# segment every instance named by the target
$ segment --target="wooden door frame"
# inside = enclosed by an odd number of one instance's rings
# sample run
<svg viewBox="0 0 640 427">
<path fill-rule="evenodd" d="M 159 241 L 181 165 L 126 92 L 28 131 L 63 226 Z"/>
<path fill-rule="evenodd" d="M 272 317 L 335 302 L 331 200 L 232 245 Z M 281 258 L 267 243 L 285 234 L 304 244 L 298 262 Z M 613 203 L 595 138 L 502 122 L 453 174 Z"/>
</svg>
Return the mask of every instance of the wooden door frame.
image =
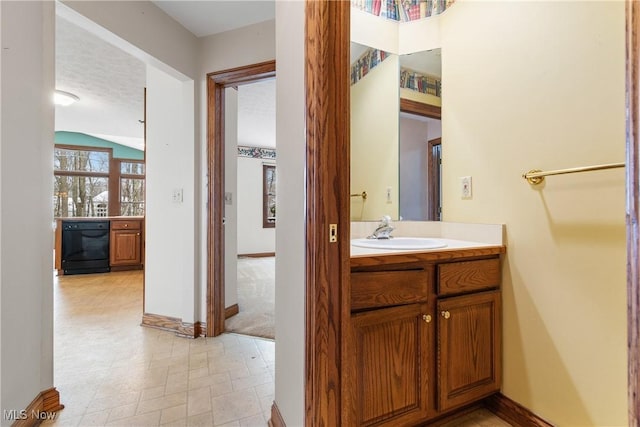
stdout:
<svg viewBox="0 0 640 427">
<path fill-rule="evenodd" d="M 307 0 L 305 14 L 305 67 L 307 168 L 306 179 L 306 243 L 305 288 L 306 292 L 305 313 L 305 426 L 341 426 L 342 380 L 342 362 L 344 343 L 343 330 L 349 326 L 350 222 L 349 214 L 350 148 L 350 85 L 349 81 L 350 17 L 350 1 Z M 329 232 L 331 224 L 337 225 L 337 242 L 330 243 Z"/>
<path fill-rule="evenodd" d="M 626 148 L 627 228 L 627 296 L 628 322 L 627 326 L 628 336 L 628 384 L 629 426 L 639 426 L 640 420 L 640 319 L 638 315 L 640 308 L 640 257 L 639 214 L 640 168 L 638 140 L 640 136 L 640 6 L 638 1 L 626 0 L 626 89 L 627 115 Z"/>
<path fill-rule="evenodd" d="M 439 169 L 435 163 L 435 160 L 433 156 L 433 150 L 434 146 L 441 145 L 442 138 L 440 137 L 428 141 L 427 164 L 429 169 L 428 186 L 429 209 L 428 216 L 430 221 L 437 221 L 442 211 L 438 212 L 437 208 L 441 208 L 440 203 L 440 176 L 436 173 Z"/>
<path fill-rule="evenodd" d="M 344 197 L 349 195 L 349 96 L 348 79 L 350 2 L 306 0 L 306 35 L 307 155 L 307 233 L 306 272 L 305 375 L 305 425 L 340 425 L 341 397 L 341 333 L 348 321 L 348 298 L 350 287 L 348 271 L 348 205 Z M 636 0 L 626 0 L 626 53 L 627 130 L 626 147 L 627 227 L 628 353 L 628 389 L 629 425 L 636 426 L 640 423 L 640 287 L 640 240 L 639 219 L 640 165 L 638 141 L 640 137 L 640 3 Z M 340 224 L 338 246 L 331 247 L 327 242 L 327 224 L 335 220 Z M 323 170 L 321 160 L 328 160 Z M 334 212 L 339 206 L 343 211 Z M 333 260 L 335 268 L 329 268 Z"/>
<path fill-rule="evenodd" d="M 226 88 L 254 82 L 268 78 L 276 77 L 276 64 L 274 60 L 215 72 L 207 73 L 207 163 L 208 167 L 207 252 L 207 267 L 206 336 L 216 336 L 222 334 L 225 330 L 224 247 L 224 172 L 225 150 L 224 105 L 225 101 L 224 92 Z"/>
</svg>

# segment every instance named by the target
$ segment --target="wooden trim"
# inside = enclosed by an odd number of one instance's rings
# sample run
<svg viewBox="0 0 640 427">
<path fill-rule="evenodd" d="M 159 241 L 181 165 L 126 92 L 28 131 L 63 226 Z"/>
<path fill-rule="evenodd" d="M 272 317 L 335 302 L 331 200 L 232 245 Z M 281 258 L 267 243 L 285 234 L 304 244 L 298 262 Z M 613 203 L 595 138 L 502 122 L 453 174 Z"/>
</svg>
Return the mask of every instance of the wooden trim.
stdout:
<svg viewBox="0 0 640 427">
<path fill-rule="evenodd" d="M 217 84 L 213 78 L 207 77 L 208 99 L 208 165 L 209 169 L 208 178 L 208 234 L 207 279 L 207 336 L 217 336 L 224 332 L 224 237 L 222 196 L 224 196 L 224 86 Z"/>
<path fill-rule="evenodd" d="M 306 146 L 307 152 L 306 196 L 306 213 L 305 330 L 305 426 L 335 426 L 341 425 L 342 409 L 342 354 L 348 337 L 342 332 L 349 329 L 350 257 L 349 181 L 350 177 L 350 101 L 349 62 L 350 2 L 325 0 L 307 0 L 305 15 Z M 337 242 L 329 243 L 329 227 L 332 223 L 337 225 Z"/>
<path fill-rule="evenodd" d="M 628 340 L 628 405 L 629 425 L 636 426 L 640 424 L 640 319 L 639 315 L 640 307 L 640 250 L 639 220 L 640 162 L 639 157 L 640 118 L 640 3 L 636 1 L 626 0 L 626 90 L 627 112 L 626 152 L 627 224 L 627 306 L 628 324 L 627 328 Z"/>
<path fill-rule="evenodd" d="M 284 420 L 275 401 L 274 401 L 271 408 L 271 417 L 268 421 L 268 426 L 271 427 L 286 427 L 285 421 Z"/>
<path fill-rule="evenodd" d="M 458 261 L 464 258 L 465 261 L 484 258 L 492 256 L 506 253 L 506 246 L 489 246 L 487 247 L 480 247 L 465 249 L 449 249 L 445 248 L 435 252 L 409 253 L 397 254 L 393 255 L 385 254 L 376 256 L 372 255 L 368 256 L 354 257 L 350 260 L 351 267 L 367 267 L 394 264 L 424 262 L 446 261 L 453 260 Z"/>
<path fill-rule="evenodd" d="M 441 119 L 441 107 L 423 103 L 408 99 L 400 98 L 400 111 L 419 115 L 436 119 Z"/>
<path fill-rule="evenodd" d="M 242 257 L 249 258 L 256 258 L 269 257 L 273 257 L 275 256 L 275 252 L 266 252 L 262 253 L 256 253 L 242 254 L 238 254 L 238 258 Z"/>
<path fill-rule="evenodd" d="M 143 264 L 141 263 L 142 264 L 130 265 L 122 265 L 110 266 L 110 271 L 113 272 L 124 271 L 143 270 L 144 268 Z"/>
<path fill-rule="evenodd" d="M 200 337 L 206 337 L 207 326 L 206 322 L 198 322 L 200 327 Z"/>
<path fill-rule="evenodd" d="M 175 332 L 177 336 L 188 338 L 196 338 L 202 335 L 202 324 L 198 321 L 194 323 L 183 322 L 182 319 L 172 317 L 148 313 L 144 313 L 142 319 L 141 326 L 149 327 L 163 330 L 171 332 Z"/>
<path fill-rule="evenodd" d="M 18 415 L 25 418 L 23 419 L 17 419 L 12 425 L 12 427 L 30 427 L 39 425 L 43 420 L 47 419 L 56 418 L 52 414 L 64 409 L 64 405 L 60 403 L 59 393 L 55 387 L 40 392 L 24 411 L 16 415 Z"/>
<path fill-rule="evenodd" d="M 207 336 L 217 336 L 224 332 L 225 328 L 224 261 L 224 229 L 223 225 L 224 201 L 224 88 L 257 81 L 262 79 L 275 77 L 276 62 L 273 60 L 265 62 L 221 71 L 207 74 L 207 145 L 208 189 L 207 199 L 209 208 L 207 222 L 207 289 L 206 314 Z"/>
<path fill-rule="evenodd" d="M 436 138 L 427 142 L 428 146 L 427 150 L 428 178 L 428 195 L 429 199 L 428 220 L 433 221 L 437 221 L 441 220 L 440 191 L 440 177 L 438 173 L 439 169 L 438 159 L 434 158 L 433 154 L 433 150 L 435 146 L 441 145 L 441 138 Z"/>
<path fill-rule="evenodd" d="M 500 393 L 497 393 L 483 400 L 483 402 L 486 408 L 501 418 L 513 425 L 532 427 L 553 427 L 553 425 L 535 414 L 528 409 Z"/>
<path fill-rule="evenodd" d="M 239 305 L 237 304 L 233 304 L 225 309 L 225 319 L 227 319 L 239 313 Z"/>
<path fill-rule="evenodd" d="M 54 176 L 62 176 L 81 177 L 104 178 L 110 178 L 110 173 L 102 172 L 94 172 L 72 171 L 68 171 L 56 170 L 54 172 Z M 111 159 L 110 161 L 110 169 L 111 167 Z"/>
<path fill-rule="evenodd" d="M 120 215 L 121 211 L 120 200 L 120 165 L 118 160 L 113 158 L 112 154 L 110 158 L 108 181 L 108 216 L 115 216 Z"/>
</svg>

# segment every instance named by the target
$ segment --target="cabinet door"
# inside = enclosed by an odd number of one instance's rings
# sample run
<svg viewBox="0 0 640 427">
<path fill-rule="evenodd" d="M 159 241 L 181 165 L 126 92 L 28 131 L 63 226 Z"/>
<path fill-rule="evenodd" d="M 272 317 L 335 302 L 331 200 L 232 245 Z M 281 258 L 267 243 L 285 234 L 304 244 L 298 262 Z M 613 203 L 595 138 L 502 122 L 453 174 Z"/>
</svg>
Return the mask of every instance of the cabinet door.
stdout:
<svg viewBox="0 0 640 427">
<path fill-rule="evenodd" d="M 141 232 L 136 230 L 117 230 L 111 232 L 110 251 L 110 262 L 112 266 L 129 265 L 137 265 L 141 264 Z"/>
<path fill-rule="evenodd" d="M 438 410 L 443 411 L 476 400 L 499 390 L 501 378 L 500 356 L 501 348 L 500 297 L 499 291 L 490 291 L 462 296 L 442 299 L 437 302 L 438 335 Z"/>
<path fill-rule="evenodd" d="M 375 425 L 411 425 L 425 418 L 433 406 L 433 384 L 430 384 L 433 360 L 433 336 L 434 322 L 429 314 L 428 304 L 413 304 L 391 308 L 379 309 L 352 315 L 348 349 L 348 359 L 346 376 L 349 393 L 347 405 L 348 409 L 346 425 L 368 426 Z"/>
</svg>

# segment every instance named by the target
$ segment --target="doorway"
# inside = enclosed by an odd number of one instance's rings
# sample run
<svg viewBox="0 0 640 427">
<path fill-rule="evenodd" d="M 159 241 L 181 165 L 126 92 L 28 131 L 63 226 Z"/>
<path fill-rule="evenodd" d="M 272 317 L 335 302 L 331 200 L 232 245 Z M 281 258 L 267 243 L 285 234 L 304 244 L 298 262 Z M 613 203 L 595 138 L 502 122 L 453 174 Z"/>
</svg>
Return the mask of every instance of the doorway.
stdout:
<svg viewBox="0 0 640 427">
<path fill-rule="evenodd" d="M 234 333 L 270 339 L 275 339 L 275 246 L 276 190 L 275 79 L 270 78 L 259 81 L 225 89 L 225 226 L 225 331 Z"/>
<path fill-rule="evenodd" d="M 207 74 L 207 89 L 208 111 L 207 117 L 208 133 L 207 139 L 208 155 L 208 231 L 207 239 L 208 243 L 207 270 L 207 305 L 206 336 L 216 336 L 222 334 L 225 330 L 225 234 L 224 230 L 225 184 L 225 89 L 276 77 L 275 60 L 261 63 Z"/>
<path fill-rule="evenodd" d="M 427 162 L 429 171 L 428 184 L 429 203 L 428 220 L 433 221 L 442 221 L 442 199 L 441 195 L 442 181 L 442 145 L 441 147 L 442 137 L 427 141 L 428 146 L 427 153 L 428 158 Z"/>
</svg>

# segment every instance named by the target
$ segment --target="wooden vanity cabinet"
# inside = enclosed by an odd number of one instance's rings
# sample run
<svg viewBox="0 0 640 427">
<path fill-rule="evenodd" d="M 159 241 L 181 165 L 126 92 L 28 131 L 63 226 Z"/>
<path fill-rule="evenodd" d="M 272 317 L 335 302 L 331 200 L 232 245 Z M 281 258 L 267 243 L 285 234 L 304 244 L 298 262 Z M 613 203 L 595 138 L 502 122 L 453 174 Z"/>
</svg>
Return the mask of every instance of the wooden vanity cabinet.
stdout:
<svg viewBox="0 0 640 427">
<path fill-rule="evenodd" d="M 111 220 L 110 241 L 110 263 L 112 270 L 123 269 L 142 268 L 143 261 L 142 254 L 142 242 L 143 224 L 141 219 L 131 219 L 119 220 Z"/>
<path fill-rule="evenodd" d="M 428 304 L 420 303 L 367 311 L 353 315 L 349 339 L 353 349 L 346 367 L 351 393 L 350 411 L 346 425 L 368 426 L 377 425 L 414 425 L 427 418 L 433 411 L 433 398 L 432 367 L 434 362 L 433 355 L 433 328 L 422 319 L 429 311 Z"/>
<path fill-rule="evenodd" d="M 499 391 L 501 378 L 500 271 L 500 261 L 497 255 L 489 258 L 450 260 L 398 265 L 390 264 L 351 268 L 351 314 L 345 342 L 344 396 L 343 421 L 350 426 L 387 426 L 419 425 Z"/>
<path fill-rule="evenodd" d="M 500 353 L 501 344 L 500 313 L 500 292 L 495 290 L 454 297 L 439 299 L 437 305 L 438 393 L 438 410 L 443 411 L 481 399 L 499 390 L 501 376 Z"/>
</svg>

